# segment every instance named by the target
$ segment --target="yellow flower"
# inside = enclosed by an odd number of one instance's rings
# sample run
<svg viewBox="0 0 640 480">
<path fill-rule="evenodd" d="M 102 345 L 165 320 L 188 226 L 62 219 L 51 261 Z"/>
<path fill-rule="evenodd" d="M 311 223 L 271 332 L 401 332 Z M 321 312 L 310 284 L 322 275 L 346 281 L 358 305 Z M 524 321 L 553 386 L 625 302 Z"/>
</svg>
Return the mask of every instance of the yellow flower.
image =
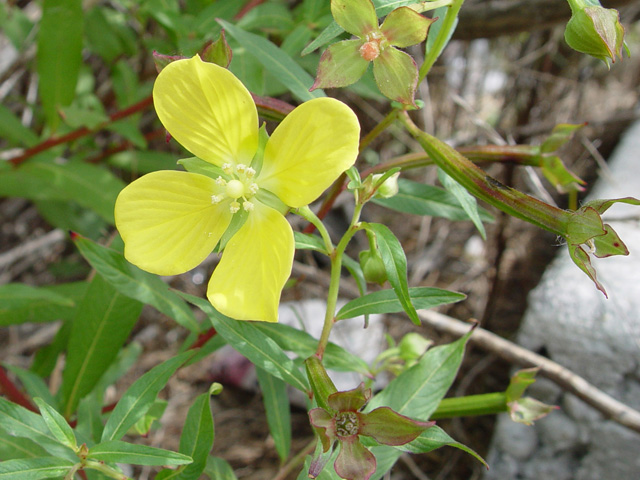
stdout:
<svg viewBox="0 0 640 480">
<path fill-rule="evenodd" d="M 116 225 L 125 243 L 125 257 L 140 268 L 159 275 L 173 275 L 183 273 L 195 267 L 209 255 L 229 228 L 223 255 L 208 284 L 207 297 L 217 310 L 230 317 L 242 320 L 277 321 L 277 310 L 281 291 L 291 272 L 294 250 L 293 231 L 281 212 L 268 200 L 272 193 L 288 207 L 302 207 L 313 201 L 344 171 L 354 164 L 358 150 L 359 126 L 356 116 L 345 104 L 330 98 L 318 98 L 300 105 L 287 116 L 267 141 L 261 162 L 252 163 L 258 151 L 259 135 L 257 110 L 250 94 L 238 79 L 227 70 L 196 57 L 175 61 L 162 70 L 155 83 L 153 93 L 155 108 L 162 123 L 173 137 L 195 156 L 220 168 L 223 173 L 216 178 L 192 172 L 160 171 L 147 174 L 124 188 L 116 200 L 115 211 Z"/>
</svg>

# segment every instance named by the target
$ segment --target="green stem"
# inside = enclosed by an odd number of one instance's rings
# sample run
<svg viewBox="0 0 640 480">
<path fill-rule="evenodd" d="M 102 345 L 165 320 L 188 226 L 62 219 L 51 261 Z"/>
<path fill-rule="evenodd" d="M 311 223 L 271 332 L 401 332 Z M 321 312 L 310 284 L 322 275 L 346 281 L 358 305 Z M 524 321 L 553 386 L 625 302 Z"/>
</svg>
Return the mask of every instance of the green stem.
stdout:
<svg viewBox="0 0 640 480">
<path fill-rule="evenodd" d="M 396 119 L 398 115 L 399 109 L 392 109 L 366 136 L 361 139 L 359 146 L 359 151 L 361 152 Z"/>
<path fill-rule="evenodd" d="M 399 117 L 413 137 L 417 140 L 428 155 L 439 167 L 476 197 L 514 217 L 524 220 L 557 235 L 564 236 L 568 235 L 568 227 L 571 217 L 571 213 L 545 203 L 537 199 L 505 185 L 490 177 L 482 170 L 450 146 L 430 135 L 422 131 L 416 126 L 406 113 Z"/>
<path fill-rule="evenodd" d="M 430 417 L 431 420 L 435 419 L 494 414 L 508 411 L 507 401 L 505 392 L 494 393 L 475 395 L 453 398 L 446 398 L 441 401 L 436 410 Z"/>
<path fill-rule="evenodd" d="M 327 299 L 327 308 L 324 321 L 323 328 L 316 352 L 319 359 L 322 359 L 325 350 L 328 343 L 331 330 L 335 322 L 335 313 L 340 284 L 342 265 L 342 258 L 347 245 L 351 239 L 360 228 L 359 221 L 363 205 L 356 203 L 354 213 L 349 227 L 330 256 L 331 262 L 331 273 L 330 282 Z"/>
<path fill-rule="evenodd" d="M 436 39 L 429 50 L 425 55 L 425 59 L 419 71 L 419 78 L 418 83 L 424 79 L 434 64 L 450 38 L 452 31 L 455 27 L 458 14 L 465 0 L 453 0 L 448 9 L 437 36 Z"/>
<path fill-rule="evenodd" d="M 106 463 L 99 462 L 92 460 L 88 460 L 84 468 L 96 470 L 100 472 L 106 476 L 118 480 L 131 480 L 130 478 L 105 464 Z"/>
<path fill-rule="evenodd" d="M 334 247 L 329 234 L 326 228 L 320 219 L 311 210 L 308 206 L 304 206 L 297 209 L 295 212 L 296 213 L 311 223 L 318 231 L 325 245 L 327 255 L 331 255 L 334 250 Z"/>
<path fill-rule="evenodd" d="M 476 164 L 504 162 L 510 162 L 518 165 L 539 167 L 540 163 L 536 156 L 532 151 L 533 147 L 527 145 L 499 146 L 488 145 L 484 146 L 476 146 L 460 147 L 455 149 L 469 160 Z M 434 165 L 435 163 L 426 152 L 415 152 L 396 157 L 386 162 L 376 165 L 361 172 L 361 174 L 365 179 L 368 175 L 385 172 L 394 168 L 399 168 L 403 171 L 411 169 Z"/>
</svg>

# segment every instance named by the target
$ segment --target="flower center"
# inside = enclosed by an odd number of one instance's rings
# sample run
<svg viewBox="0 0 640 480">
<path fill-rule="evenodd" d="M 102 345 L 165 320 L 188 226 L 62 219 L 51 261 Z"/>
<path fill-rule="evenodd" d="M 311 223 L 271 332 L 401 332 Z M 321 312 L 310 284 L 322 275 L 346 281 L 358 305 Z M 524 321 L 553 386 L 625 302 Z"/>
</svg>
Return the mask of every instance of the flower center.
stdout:
<svg viewBox="0 0 640 480">
<path fill-rule="evenodd" d="M 374 31 L 366 35 L 366 41 L 362 45 L 359 50 L 361 57 L 367 61 L 372 61 L 376 59 L 387 44 L 386 38 L 378 32 Z"/>
<path fill-rule="evenodd" d="M 230 180 L 226 180 L 220 176 L 215 180 L 218 187 L 217 192 L 210 197 L 213 204 L 218 204 L 226 200 L 230 200 L 229 205 L 231 213 L 235 213 L 239 211 L 241 207 L 248 212 L 254 209 L 254 205 L 251 200 L 259 190 L 259 185 L 253 181 L 256 173 L 254 169 L 243 164 L 239 164 L 235 166 L 229 163 L 222 164 L 222 170 L 232 178 Z"/>
<path fill-rule="evenodd" d="M 227 196 L 234 199 L 243 196 L 245 191 L 245 186 L 240 180 L 234 179 L 227 182 L 226 188 L 226 192 Z"/>
<path fill-rule="evenodd" d="M 336 414 L 335 421 L 336 434 L 340 437 L 346 437 L 358 434 L 359 430 L 359 426 L 358 417 L 355 412 L 348 411 L 346 412 L 339 412 Z"/>
</svg>

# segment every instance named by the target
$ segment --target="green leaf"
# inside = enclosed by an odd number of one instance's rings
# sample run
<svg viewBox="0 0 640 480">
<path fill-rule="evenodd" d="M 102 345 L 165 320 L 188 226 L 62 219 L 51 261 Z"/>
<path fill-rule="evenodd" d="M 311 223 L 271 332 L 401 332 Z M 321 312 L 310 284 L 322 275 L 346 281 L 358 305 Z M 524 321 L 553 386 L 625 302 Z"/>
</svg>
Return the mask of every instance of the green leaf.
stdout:
<svg viewBox="0 0 640 480">
<path fill-rule="evenodd" d="M 427 351 L 417 363 L 394 379 L 378 394 L 367 405 L 366 410 L 370 411 L 380 406 L 387 406 L 403 415 L 422 420 L 427 420 L 434 411 L 450 387 L 456 375 L 463 357 L 465 345 L 471 333 L 449 344 L 435 347 Z"/>
<path fill-rule="evenodd" d="M 265 38 L 245 31 L 224 20 L 218 20 L 219 24 L 272 74 L 300 100 L 305 101 L 324 96 L 324 92 L 316 89 L 312 94 L 309 89 L 313 83 L 313 78 L 288 55 L 274 44 Z"/>
<path fill-rule="evenodd" d="M 302 232 L 294 232 L 295 246 L 296 249 L 301 249 L 312 250 L 327 254 L 325 245 L 323 241 L 318 235 L 301 233 Z"/>
<path fill-rule="evenodd" d="M 209 456 L 207 459 L 207 465 L 204 472 L 210 479 L 215 480 L 238 480 L 232 468 L 227 461 L 219 457 Z"/>
<path fill-rule="evenodd" d="M 161 465 L 182 465 L 191 463 L 192 459 L 185 455 L 167 450 L 143 445 L 133 444 L 117 440 L 109 440 L 101 443 L 89 449 L 87 458 L 100 461 L 124 463 L 128 464 L 156 466 Z"/>
<path fill-rule="evenodd" d="M 0 427 L 10 434 L 19 437 L 27 438 L 35 442 L 43 448 L 50 454 L 65 459 L 73 461 L 77 460 L 75 453 L 67 447 L 61 444 L 50 432 L 45 422 L 41 416 L 5 399 L 0 396 Z"/>
<path fill-rule="evenodd" d="M 101 276 L 96 274 L 78 307 L 68 342 L 66 362 L 62 377 L 63 412 L 67 418 L 72 414 L 81 398 L 91 391 L 112 362 L 128 337 L 142 310 L 142 304 L 118 293 Z"/>
<path fill-rule="evenodd" d="M 225 316 L 216 311 L 208 301 L 185 293 L 179 292 L 182 297 L 202 310 L 209 318 L 217 332 L 235 349 L 258 367 L 283 380 L 294 387 L 304 392 L 308 391 L 309 386 L 306 378 L 274 340 L 265 335 L 255 323 L 235 320 Z"/>
<path fill-rule="evenodd" d="M 143 375 L 128 388 L 116 405 L 105 426 L 102 437 L 102 441 L 118 440 L 124 436 L 127 432 L 154 402 L 157 395 L 174 372 L 196 352 L 188 351 L 174 357 L 158 365 Z"/>
<path fill-rule="evenodd" d="M 454 195 L 446 190 L 438 187 L 423 184 L 409 180 L 403 179 L 398 179 L 399 191 L 395 196 L 385 199 L 374 198 L 372 202 L 400 212 L 418 215 L 426 215 L 446 218 L 450 220 L 469 220 L 469 217 Z M 487 210 L 479 207 L 478 209 L 480 217 L 483 221 L 491 221 L 494 219 Z"/>
<path fill-rule="evenodd" d="M 36 63 L 39 80 L 38 84 L 40 97 L 48 123 L 54 130 L 59 123 L 58 108 L 69 105 L 74 98 L 76 85 L 82 60 L 83 24 L 82 0 L 44 0 L 42 7 L 42 16 L 37 41 Z"/>
<path fill-rule="evenodd" d="M 381 224 L 370 223 L 366 227 L 375 233 L 380 253 L 384 263 L 388 280 L 396 294 L 404 310 L 415 325 L 421 324 L 414 307 L 410 300 L 407 277 L 407 268 L 406 257 L 402 245 L 389 228 Z"/>
<path fill-rule="evenodd" d="M 31 398 L 40 397 L 47 403 L 50 405 L 56 405 L 56 401 L 42 377 L 31 371 L 12 365 L 4 363 L 3 366 L 17 377 L 28 394 Z"/>
<path fill-rule="evenodd" d="M 32 287 L 24 284 L 16 283 L 0 285 L 0 326 L 14 325 L 29 322 L 47 322 L 57 320 L 59 311 L 63 309 L 71 312 L 75 304 L 72 299 L 48 289 Z"/>
<path fill-rule="evenodd" d="M 138 174 L 144 174 L 159 170 L 171 170 L 175 169 L 176 163 L 175 157 L 172 153 L 146 150 L 129 150 L 115 154 L 109 157 L 108 161 L 109 165 L 119 168 Z"/>
<path fill-rule="evenodd" d="M 179 449 L 180 453 L 190 456 L 194 461 L 178 475 L 172 478 L 183 480 L 197 480 L 205 469 L 206 463 L 214 441 L 214 427 L 213 418 L 210 405 L 210 391 L 198 396 L 190 408 L 187 415 L 182 432 Z"/>
<path fill-rule="evenodd" d="M 286 383 L 270 374 L 260 368 L 256 368 L 257 376 L 263 396 L 263 400 L 270 432 L 275 444 L 276 450 L 282 462 L 285 462 L 290 453 L 291 445 L 291 416 Z"/>
<path fill-rule="evenodd" d="M 462 207 L 476 227 L 483 239 L 486 239 L 486 232 L 478 211 L 477 201 L 466 189 L 447 174 L 442 169 L 438 168 L 438 173 L 439 179 L 443 186 L 456 197 Z"/>
<path fill-rule="evenodd" d="M 444 446 L 451 446 L 460 449 L 473 456 L 482 463 L 485 467 L 489 468 L 484 459 L 473 450 L 466 446 L 456 441 L 438 426 L 433 426 L 425 431 L 414 441 L 406 445 L 399 447 L 402 450 L 414 453 L 426 453 L 441 447 Z"/>
<path fill-rule="evenodd" d="M 355 281 L 357 285 L 359 291 L 361 295 L 365 294 L 367 290 L 367 282 L 364 276 L 364 273 L 360 264 L 360 263 L 349 257 L 345 255 L 343 257 L 343 265 L 349 272 Z"/>
<path fill-rule="evenodd" d="M 43 418 L 49 430 L 58 441 L 63 444 L 74 450 L 77 448 L 77 443 L 75 435 L 72 429 L 65 419 L 55 409 L 40 398 L 38 397 L 33 400 L 38 407 Z"/>
<path fill-rule="evenodd" d="M 30 458 L 47 456 L 47 452 L 36 443 L 28 438 L 13 436 L 1 428 L 0 429 L 0 458 L 9 459 Z"/>
<path fill-rule="evenodd" d="M 160 419 L 164 413 L 168 404 L 167 400 L 156 399 L 151 406 L 147 409 L 145 413 L 134 425 L 129 431 L 130 434 L 142 436 L 147 436 L 152 428 L 152 425 Z"/>
<path fill-rule="evenodd" d="M 113 175 L 110 171 L 95 165 L 74 161 L 62 164 L 39 160 L 27 162 L 19 168 L 3 173 L 0 177 L 0 196 L 17 197 L 33 200 L 57 200 L 74 201 L 86 208 L 90 208 L 112 225 L 114 221 L 113 211 L 116 197 L 125 185 L 122 181 Z"/>
<path fill-rule="evenodd" d="M 368 314 L 381 313 L 395 313 L 403 311 L 403 307 L 399 301 L 394 290 L 388 289 L 368 294 L 351 301 L 342 307 L 336 316 L 337 320 L 355 317 Z M 452 303 L 460 301 L 467 297 L 466 295 L 441 289 L 428 287 L 414 287 L 409 289 L 409 293 L 410 301 L 416 309 L 429 309 L 439 305 Z"/>
<path fill-rule="evenodd" d="M 291 11 L 289 7 L 280 3 L 268 2 L 259 4 L 250 10 L 238 21 L 236 25 L 244 30 L 265 30 L 271 32 L 282 32 L 290 30 L 294 25 Z"/>
<path fill-rule="evenodd" d="M 62 477 L 73 467 L 74 463 L 70 461 L 54 457 L 38 457 L 40 458 L 20 459 L 13 459 L 0 462 L 0 480 L 35 480 L 51 478 L 58 478 Z"/>
<path fill-rule="evenodd" d="M 73 240 L 80 252 L 96 271 L 121 294 L 133 299 L 152 306 L 161 312 L 173 319 L 179 324 L 193 332 L 199 332 L 201 327 L 187 303 L 176 294 L 170 290 L 166 283 L 162 281 L 160 277 L 146 272 L 127 262 L 121 254 L 98 244 L 86 238 L 75 236 Z"/>
<path fill-rule="evenodd" d="M 37 135 L 31 130 L 23 125 L 19 119 L 8 108 L 1 104 L 0 105 L 0 130 L 2 133 L 3 139 L 13 146 L 30 147 L 38 143 L 39 139 Z"/>
<path fill-rule="evenodd" d="M 306 332 L 302 330 L 280 323 L 256 323 L 255 326 L 258 330 L 262 331 L 264 335 L 275 341 L 278 346 L 284 350 L 293 352 L 301 358 L 306 358 L 315 353 L 319 341 Z M 327 368 L 338 371 L 352 372 L 356 372 L 366 376 L 370 374 L 367 363 L 358 357 L 352 354 L 340 346 L 330 342 L 327 346 L 323 357 L 323 361 Z"/>
</svg>

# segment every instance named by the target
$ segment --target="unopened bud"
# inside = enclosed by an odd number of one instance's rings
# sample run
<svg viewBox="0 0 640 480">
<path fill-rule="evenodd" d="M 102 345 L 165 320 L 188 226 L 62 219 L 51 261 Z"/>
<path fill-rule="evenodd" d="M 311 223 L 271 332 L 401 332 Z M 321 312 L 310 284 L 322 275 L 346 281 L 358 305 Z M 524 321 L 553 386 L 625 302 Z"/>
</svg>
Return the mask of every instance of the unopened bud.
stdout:
<svg viewBox="0 0 640 480">
<path fill-rule="evenodd" d="M 590 55 L 603 61 L 609 66 L 609 60 L 615 62 L 616 57 L 622 58 L 622 48 L 624 44 L 624 29 L 619 20 L 619 15 L 616 10 L 603 8 L 596 0 L 568 0 L 572 10 L 572 16 L 565 30 L 565 41 L 575 50 Z"/>
<path fill-rule="evenodd" d="M 366 281 L 372 283 L 376 283 L 382 286 L 387 280 L 387 275 L 383 260 L 382 259 L 380 253 L 375 250 L 368 250 L 364 251 L 361 251 L 359 255 L 360 264 Z"/>
<path fill-rule="evenodd" d="M 398 183 L 398 179 L 400 172 L 397 172 L 386 179 L 378 188 L 375 194 L 375 197 L 382 198 L 389 198 L 394 196 L 398 193 L 399 189 Z M 377 181 L 383 175 L 377 174 L 373 175 L 373 179 L 374 186 Z"/>
</svg>

